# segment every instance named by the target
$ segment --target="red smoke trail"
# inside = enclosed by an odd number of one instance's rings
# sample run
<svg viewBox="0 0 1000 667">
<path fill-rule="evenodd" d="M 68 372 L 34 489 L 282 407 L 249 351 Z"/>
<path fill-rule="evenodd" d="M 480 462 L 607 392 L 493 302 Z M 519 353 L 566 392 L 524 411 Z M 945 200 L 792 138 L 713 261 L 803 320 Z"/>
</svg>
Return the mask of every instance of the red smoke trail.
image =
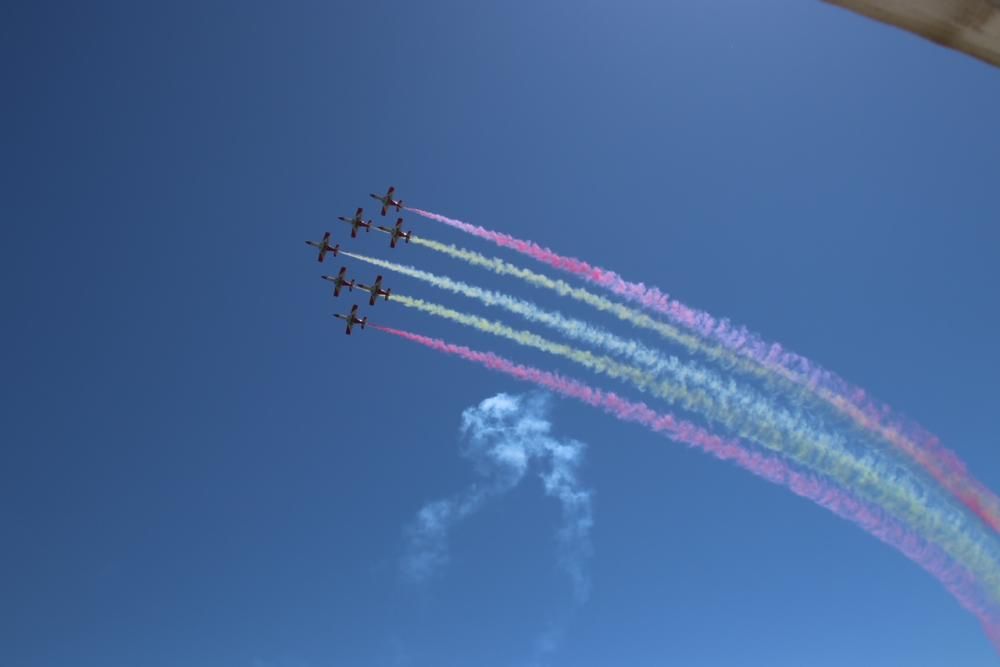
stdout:
<svg viewBox="0 0 1000 667">
<path fill-rule="evenodd" d="M 555 268 L 565 271 L 666 316 L 672 321 L 696 332 L 813 391 L 820 386 L 828 392 L 819 396 L 864 428 L 873 430 L 915 461 L 971 511 L 996 532 L 1000 534 L 1000 498 L 968 473 L 966 466 L 957 455 L 941 445 L 938 438 L 917 425 L 893 415 L 890 407 L 871 400 L 863 389 L 851 385 L 832 372 L 820 368 L 807 359 L 784 349 L 777 343 L 769 345 L 743 327 L 735 327 L 725 319 L 718 320 L 707 313 L 690 308 L 652 286 L 626 281 L 615 272 L 591 265 L 583 260 L 565 256 L 532 242 L 416 208 L 407 208 L 412 212 L 513 250 Z"/>
<path fill-rule="evenodd" d="M 628 401 L 611 392 L 606 392 L 554 373 L 515 363 L 489 352 L 482 352 L 418 334 L 377 325 L 368 325 L 378 330 L 481 365 L 487 368 L 533 384 L 600 409 L 622 421 L 639 423 L 653 431 L 701 450 L 721 460 L 730 461 L 759 477 L 782 486 L 857 525 L 883 542 L 895 548 L 938 580 L 961 605 L 978 619 L 996 649 L 1000 653 L 1000 615 L 979 597 L 974 577 L 962 566 L 956 563 L 935 545 L 930 544 L 876 507 L 864 503 L 848 492 L 823 480 L 798 471 L 783 460 L 751 450 L 737 441 L 724 439 L 669 414 L 657 413 L 645 404 Z"/>
</svg>

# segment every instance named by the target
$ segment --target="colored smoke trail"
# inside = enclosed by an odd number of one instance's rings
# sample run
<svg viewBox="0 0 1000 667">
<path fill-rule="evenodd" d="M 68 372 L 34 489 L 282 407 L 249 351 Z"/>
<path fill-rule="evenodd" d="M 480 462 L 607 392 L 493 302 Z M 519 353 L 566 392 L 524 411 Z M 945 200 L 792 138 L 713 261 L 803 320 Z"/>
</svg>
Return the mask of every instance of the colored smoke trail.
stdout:
<svg viewBox="0 0 1000 667">
<path fill-rule="evenodd" d="M 853 421 L 861 428 L 875 433 L 914 461 L 980 519 L 1000 534 L 1000 498 L 968 472 L 965 465 L 956 454 L 943 447 L 936 437 L 914 424 L 904 423 L 892 414 L 888 406 L 872 402 L 862 389 L 852 386 L 831 372 L 815 367 L 805 358 L 783 350 L 778 344 L 768 345 L 744 328 L 735 329 L 725 320 L 717 321 L 708 314 L 693 310 L 652 287 L 625 281 L 614 272 L 592 266 L 581 260 L 560 255 L 534 243 L 419 209 L 410 208 L 414 213 L 522 253 L 555 268 L 566 271 L 662 314 L 706 338 L 717 342 L 725 350 L 751 361 L 758 370 L 754 371 L 742 364 L 736 364 L 745 372 L 760 376 L 762 370 L 808 390 L 813 395 Z M 719 362 L 724 356 L 721 350 L 688 341 L 689 336 L 658 322 L 658 332 L 690 349 L 705 354 Z M 807 365 L 796 369 L 795 359 Z M 483 257 L 485 266 L 492 263 L 490 259 Z M 545 279 L 554 285 L 562 282 Z"/>
<path fill-rule="evenodd" d="M 692 382 L 708 386 L 719 395 L 724 394 L 731 383 L 726 383 L 714 373 L 691 363 L 683 363 L 677 357 L 663 354 L 635 340 L 624 339 L 608 331 L 584 321 L 564 316 L 558 312 L 546 310 L 528 301 L 519 299 L 503 293 L 474 286 L 464 282 L 399 263 L 341 250 L 342 255 L 428 283 L 440 289 L 475 299 L 488 306 L 497 306 L 531 321 L 545 325 L 574 340 L 589 344 L 625 358 L 658 374 L 670 374 L 686 385 Z M 745 396 L 737 398 L 733 395 L 733 399 L 745 403 Z"/>
<path fill-rule="evenodd" d="M 986 585 L 996 601 L 1000 604 L 1000 553 L 975 537 L 961 513 L 954 512 L 952 506 L 936 502 L 927 489 L 920 488 L 913 479 L 898 474 L 869 454 L 859 457 L 846 450 L 841 439 L 796 424 L 794 418 L 779 410 L 760 406 L 753 410 L 728 410 L 704 391 L 692 390 L 683 385 L 658 381 L 653 375 L 603 356 L 551 341 L 533 332 L 515 329 L 504 324 L 404 295 L 393 295 L 398 303 L 571 361 L 597 373 L 633 384 L 638 389 L 724 425 L 744 439 L 752 441 L 859 492 L 865 499 L 879 504 L 895 516 L 918 528 L 924 537 L 942 546 L 947 553 L 970 569 Z"/>
<path fill-rule="evenodd" d="M 611 315 L 634 326 L 655 332 L 667 340 L 682 346 L 692 353 L 701 353 L 722 364 L 727 360 L 720 355 L 721 350 L 713 351 L 705 346 L 697 337 L 682 332 L 673 326 L 656 320 L 646 314 L 615 302 L 582 288 L 572 286 L 567 283 L 512 264 L 500 259 L 487 257 L 479 253 L 422 237 L 415 238 L 411 241 L 416 244 L 503 276 L 514 277 L 536 287 L 546 289 L 588 305 L 597 310 Z M 771 378 L 768 374 L 744 362 L 745 372 L 752 373 L 757 370 L 756 376 L 765 381 Z"/>
<path fill-rule="evenodd" d="M 441 289 L 473 298 L 488 306 L 498 306 L 530 321 L 545 325 L 574 340 L 602 348 L 608 352 L 625 358 L 657 375 L 668 375 L 684 386 L 696 385 L 704 387 L 726 407 L 738 406 L 745 411 L 749 406 L 765 404 L 776 410 L 772 403 L 748 387 L 742 387 L 731 381 L 726 381 L 715 373 L 692 362 L 683 362 L 675 356 L 664 354 L 637 341 L 620 337 L 600 327 L 581 320 L 564 316 L 560 312 L 546 310 L 529 301 L 522 300 L 500 292 L 480 288 L 458 280 L 394 262 L 345 251 L 340 252 L 344 255 L 372 265 L 423 281 Z M 811 428 L 804 417 L 799 416 L 797 424 L 787 426 L 798 429 Z"/>
<path fill-rule="evenodd" d="M 878 508 L 861 502 L 849 493 L 820 479 L 798 471 L 779 459 L 755 452 L 732 440 L 726 440 L 705 431 L 693 424 L 676 419 L 671 415 L 658 413 L 642 403 L 635 403 L 557 374 L 518 364 L 488 352 L 481 352 L 417 334 L 372 324 L 375 329 L 481 365 L 491 370 L 528 382 L 599 409 L 622 421 L 638 423 L 659 434 L 701 450 L 720 460 L 729 461 L 759 477 L 786 488 L 860 527 L 883 542 L 899 551 L 938 580 L 959 603 L 979 620 L 996 650 L 1000 651 L 1000 612 L 981 597 L 976 581 L 967 570 L 947 557 L 939 548 L 926 542 L 904 526 L 886 515 Z"/>
<path fill-rule="evenodd" d="M 679 394 L 669 385 L 657 385 L 652 378 L 635 369 L 604 363 L 595 369 L 597 358 L 568 353 L 571 348 L 546 344 L 539 348 L 538 337 L 526 338 L 505 327 L 499 331 L 506 337 L 564 357 L 616 378 L 630 381 L 643 390 L 651 390 L 659 397 L 672 402 L 679 401 L 685 409 L 700 412 L 709 419 L 723 424 L 742 437 L 757 441 L 780 440 L 781 433 L 789 434 L 797 442 L 843 449 L 848 445 L 842 437 L 821 431 L 805 416 L 782 409 L 753 389 L 722 378 L 712 371 L 670 355 L 665 355 L 634 340 L 627 340 L 592 324 L 541 308 L 533 303 L 395 262 L 349 253 L 343 253 L 358 260 L 426 282 L 436 287 L 475 299 L 488 306 L 496 306 L 557 331 L 568 338 L 602 349 L 644 368 L 656 376 L 669 378 L 673 385 L 686 388 L 701 387 L 708 396 L 696 391 Z M 497 325 L 478 318 L 468 318 L 448 309 L 432 309 L 428 311 L 497 335 Z M 884 478 L 898 480 L 900 475 L 882 463 L 877 471 Z M 735 418 L 736 413 L 745 416 L 742 421 Z M 804 452 L 806 446 L 800 444 L 800 452 Z"/>
<path fill-rule="evenodd" d="M 401 305 L 418 310 L 494 335 L 505 338 L 519 344 L 570 360 L 594 371 L 615 379 L 628 381 L 641 390 L 654 392 L 658 397 L 671 403 L 679 401 L 691 409 L 707 409 L 712 402 L 702 394 L 691 397 L 687 392 L 666 384 L 658 382 L 655 378 L 639 369 L 619 363 L 607 357 L 552 341 L 530 331 L 518 330 L 498 322 L 460 312 L 434 303 L 400 294 L 394 294 L 393 299 Z"/>
<path fill-rule="evenodd" d="M 665 294 L 655 287 L 627 281 L 613 271 L 594 266 L 582 260 L 562 255 L 533 242 L 434 213 L 414 208 L 407 208 L 412 212 L 503 247 L 509 248 L 554 268 L 567 272 L 668 317 L 672 321 L 707 338 L 713 339 L 726 348 L 744 354 L 769 367 L 777 363 L 807 381 L 820 381 L 820 375 L 832 373 L 816 367 L 810 360 L 784 349 L 777 343 L 769 345 L 744 327 L 735 327 L 727 320 L 718 320 L 708 313 L 691 308 Z"/>
<path fill-rule="evenodd" d="M 467 283 L 395 262 L 343 251 L 344 255 L 430 284 L 438 288 L 475 299 L 488 306 L 497 306 L 522 317 L 531 322 L 542 324 L 573 340 L 596 347 L 623 358 L 659 377 L 669 377 L 675 384 L 685 387 L 703 387 L 725 413 L 737 411 L 748 414 L 755 422 L 772 424 L 788 432 L 796 432 L 814 442 L 830 437 L 817 432 L 814 425 L 803 415 L 780 410 L 776 405 L 751 388 L 723 378 L 716 373 L 693 362 L 684 362 L 672 355 L 666 355 L 635 340 L 622 338 L 598 326 L 542 308 L 531 302 L 519 299 L 503 293 L 474 286 Z M 842 445 L 842 439 L 838 438 L 837 444 Z"/>
</svg>

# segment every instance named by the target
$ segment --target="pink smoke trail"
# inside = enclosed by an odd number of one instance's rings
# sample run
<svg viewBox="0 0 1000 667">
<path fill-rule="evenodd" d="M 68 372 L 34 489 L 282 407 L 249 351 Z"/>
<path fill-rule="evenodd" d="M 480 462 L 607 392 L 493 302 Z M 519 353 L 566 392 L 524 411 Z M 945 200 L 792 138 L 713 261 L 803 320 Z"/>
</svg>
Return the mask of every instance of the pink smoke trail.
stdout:
<svg viewBox="0 0 1000 667">
<path fill-rule="evenodd" d="M 407 207 L 409 211 L 518 252 L 550 266 L 572 274 L 652 310 L 665 315 L 673 322 L 690 329 L 814 392 L 818 386 L 826 390 L 817 394 L 837 410 L 844 413 L 862 427 L 876 432 L 920 465 L 937 481 L 994 531 L 1000 534 L 1000 499 L 984 485 L 969 474 L 963 461 L 953 452 L 942 446 L 938 438 L 917 425 L 893 415 L 890 407 L 870 399 L 864 390 L 853 386 L 833 373 L 775 343 L 769 345 L 744 327 L 736 327 L 727 320 L 719 320 L 707 313 L 693 309 L 670 297 L 655 287 L 627 281 L 613 271 L 593 266 L 582 260 L 561 255 L 535 243 L 420 209 Z"/>
<path fill-rule="evenodd" d="M 1000 654 L 1000 615 L 979 597 L 974 577 L 962 566 L 956 563 L 935 545 L 930 544 L 876 507 L 862 502 L 846 491 L 818 478 L 798 471 L 783 460 L 751 450 L 737 441 L 722 438 L 669 414 L 657 413 L 645 404 L 628 401 L 611 392 L 606 392 L 551 372 L 515 363 L 489 352 L 482 352 L 418 334 L 377 325 L 369 325 L 375 329 L 478 364 L 490 369 L 536 385 L 602 410 L 622 421 L 638 423 L 669 438 L 701 450 L 720 460 L 732 462 L 755 475 L 775 484 L 782 486 L 857 525 L 876 538 L 899 551 L 938 580 L 961 605 L 978 619 L 994 647 Z"/>
</svg>

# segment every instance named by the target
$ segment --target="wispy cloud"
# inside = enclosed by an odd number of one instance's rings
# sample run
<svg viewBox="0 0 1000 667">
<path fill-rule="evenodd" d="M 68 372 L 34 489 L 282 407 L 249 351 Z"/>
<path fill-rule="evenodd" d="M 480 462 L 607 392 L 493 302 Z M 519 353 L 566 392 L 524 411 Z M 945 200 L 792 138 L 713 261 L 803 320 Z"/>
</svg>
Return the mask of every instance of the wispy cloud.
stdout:
<svg viewBox="0 0 1000 667">
<path fill-rule="evenodd" d="M 587 564 L 592 551 L 590 535 L 593 524 L 591 491 L 582 486 L 578 475 L 586 446 L 577 440 L 554 438 L 550 419 L 551 399 L 549 394 L 512 395 L 500 393 L 464 411 L 461 419 L 462 455 L 472 462 L 477 478 L 468 488 L 454 496 L 429 502 L 421 508 L 405 532 L 406 548 L 401 564 L 402 574 L 413 583 L 427 581 L 446 565 L 449 558 L 448 537 L 452 528 L 478 511 L 491 499 L 504 495 L 519 485 L 531 471 L 537 471 L 544 493 L 558 502 L 561 509 L 561 523 L 556 534 L 559 564 L 570 580 L 575 606 L 584 603 L 589 596 L 590 582 Z M 538 653 L 550 653 L 562 632 L 561 628 L 551 627 L 539 641 Z"/>
</svg>

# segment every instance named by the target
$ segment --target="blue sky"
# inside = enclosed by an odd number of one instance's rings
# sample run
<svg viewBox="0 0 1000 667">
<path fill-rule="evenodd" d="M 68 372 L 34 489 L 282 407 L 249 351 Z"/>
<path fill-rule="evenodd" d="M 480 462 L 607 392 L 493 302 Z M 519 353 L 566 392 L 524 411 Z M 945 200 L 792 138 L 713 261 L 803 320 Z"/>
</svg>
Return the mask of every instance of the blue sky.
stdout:
<svg viewBox="0 0 1000 667">
<path fill-rule="evenodd" d="M 587 598 L 578 601 L 560 559 L 561 508 L 539 481 L 543 463 L 448 532 L 448 562 L 427 582 L 401 576 L 409 528 L 426 503 L 459 496 L 479 479 L 460 429 L 463 412 L 502 392 L 519 397 L 529 388 L 371 331 L 346 339 L 331 315 L 351 302 L 333 300 L 318 274 L 342 263 L 317 264 L 301 241 L 345 230 L 336 221 L 392 182 L 408 203 L 533 239 L 666 289 L 689 304 L 736 320 L 860 384 L 939 434 L 992 489 L 1000 489 L 1000 456 L 993 445 L 1000 234 L 996 227 L 997 69 L 817 2 L 719 3 L 473 2 L 22 3 L 4 9 L 3 44 L 4 375 L 0 663 L 19 666 L 310 667 L 333 665 L 529 665 L 544 629 L 562 627 L 550 665 L 990 665 L 997 657 L 975 623 L 929 576 L 861 531 L 773 486 L 632 427 L 557 398 L 547 407 L 552 439 L 585 444 L 576 477 L 592 500 Z M 441 336 L 577 375 L 576 369 L 389 304 L 370 312 L 373 321 Z M 556 301 L 410 246 L 389 252 L 384 235 L 370 234 L 351 246 L 556 306 Z M 416 234 L 489 249 L 411 215 Z M 395 290 L 441 301 L 447 297 L 387 276 Z"/>
</svg>

